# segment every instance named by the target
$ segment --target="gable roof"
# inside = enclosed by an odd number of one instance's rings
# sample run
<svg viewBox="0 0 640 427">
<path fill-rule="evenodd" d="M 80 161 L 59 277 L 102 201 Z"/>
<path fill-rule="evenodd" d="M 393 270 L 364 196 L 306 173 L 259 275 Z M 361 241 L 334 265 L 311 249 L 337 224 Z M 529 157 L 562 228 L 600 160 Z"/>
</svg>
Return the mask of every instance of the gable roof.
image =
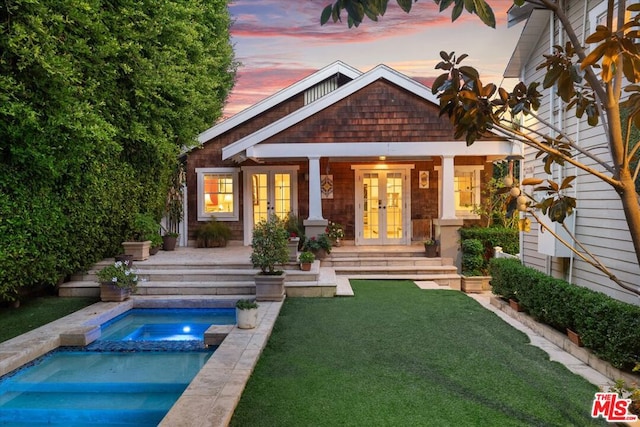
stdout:
<svg viewBox="0 0 640 427">
<path fill-rule="evenodd" d="M 539 39 L 545 35 L 544 30 L 549 20 L 549 11 L 537 8 L 532 3 L 527 3 L 521 7 L 514 6 L 508 11 L 509 21 L 509 26 L 515 25 L 523 20 L 527 20 L 510 59 L 503 74 L 504 78 L 521 78 L 521 72 L 525 65 L 530 59 L 534 48 L 538 45 Z"/>
<path fill-rule="evenodd" d="M 284 101 L 303 92 L 329 78 L 337 74 L 341 74 L 352 80 L 363 74 L 362 72 L 340 61 L 336 61 L 301 80 L 291 85 L 236 114 L 230 118 L 210 128 L 198 135 L 197 139 L 200 144 L 204 143 L 251 119 L 266 111 Z"/>
<path fill-rule="evenodd" d="M 384 65 L 379 65 L 366 73 L 362 74 L 353 80 L 321 98 L 270 124 L 242 138 L 223 148 L 222 153 L 222 159 L 225 160 L 237 155 L 278 133 L 298 123 L 324 109 L 344 99 L 379 79 L 384 79 L 434 104 L 438 105 L 437 97 L 431 93 L 430 89 L 418 82 Z"/>
</svg>

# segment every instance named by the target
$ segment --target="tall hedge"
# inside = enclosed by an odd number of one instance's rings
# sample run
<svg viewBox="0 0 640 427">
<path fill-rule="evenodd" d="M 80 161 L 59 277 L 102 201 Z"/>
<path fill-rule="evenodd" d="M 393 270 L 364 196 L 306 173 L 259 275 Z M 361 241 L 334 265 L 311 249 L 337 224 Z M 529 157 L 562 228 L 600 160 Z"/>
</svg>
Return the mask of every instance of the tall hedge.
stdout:
<svg viewBox="0 0 640 427">
<path fill-rule="evenodd" d="M 12 0 L 0 6 L 0 299 L 12 300 L 22 287 L 55 284 L 59 279 L 119 250 L 119 245 L 131 228 L 133 219 L 138 212 L 150 213 L 160 220 L 172 170 L 181 147 L 191 145 L 196 135 L 219 118 L 227 95 L 233 84 L 235 68 L 229 37 L 230 19 L 226 1 L 122 0 Z"/>
</svg>

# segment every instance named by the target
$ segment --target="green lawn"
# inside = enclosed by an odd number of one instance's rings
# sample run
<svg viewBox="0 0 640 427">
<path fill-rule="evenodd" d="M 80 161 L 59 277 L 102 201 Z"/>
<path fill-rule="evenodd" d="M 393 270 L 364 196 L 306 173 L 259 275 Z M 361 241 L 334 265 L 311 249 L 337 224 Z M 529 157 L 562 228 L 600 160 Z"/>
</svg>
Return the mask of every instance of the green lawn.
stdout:
<svg viewBox="0 0 640 427">
<path fill-rule="evenodd" d="M 557 363 L 550 362 L 546 353 L 528 344 L 528 338 L 463 294 L 449 291 L 422 291 L 409 281 L 352 281 L 356 297 L 350 298 L 299 298 L 286 300 L 267 346 L 247 386 L 232 420 L 234 426 L 571 426 L 606 425 L 603 421 L 590 419 L 591 403 L 597 388 Z"/>
<path fill-rule="evenodd" d="M 0 308 L 0 342 L 2 342 L 31 330 L 69 314 L 94 303 L 98 302 L 98 298 L 72 298 L 50 297 L 40 297 L 23 302 L 19 308 Z"/>
</svg>

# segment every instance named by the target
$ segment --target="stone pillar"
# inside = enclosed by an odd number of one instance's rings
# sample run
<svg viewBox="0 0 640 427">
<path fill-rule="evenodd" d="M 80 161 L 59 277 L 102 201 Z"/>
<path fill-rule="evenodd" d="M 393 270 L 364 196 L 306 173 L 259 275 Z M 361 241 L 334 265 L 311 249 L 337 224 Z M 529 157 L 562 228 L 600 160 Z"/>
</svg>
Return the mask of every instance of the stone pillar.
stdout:
<svg viewBox="0 0 640 427">
<path fill-rule="evenodd" d="M 309 157 L 309 217 L 303 221 L 305 228 L 305 235 L 309 238 L 324 233 L 329 221 L 323 218 L 322 209 L 321 190 L 320 167 L 320 156 Z"/>
<path fill-rule="evenodd" d="M 461 252 L 459 246 L 460 237 L 458 230 L 463 226 L 463 219 L 434 219 L 436 239 L 440 241 L 440 253 L 442 258 L 448 258 L 452 260 L 454 265 L 460 270 L 461 268 Z"/>
</svg>

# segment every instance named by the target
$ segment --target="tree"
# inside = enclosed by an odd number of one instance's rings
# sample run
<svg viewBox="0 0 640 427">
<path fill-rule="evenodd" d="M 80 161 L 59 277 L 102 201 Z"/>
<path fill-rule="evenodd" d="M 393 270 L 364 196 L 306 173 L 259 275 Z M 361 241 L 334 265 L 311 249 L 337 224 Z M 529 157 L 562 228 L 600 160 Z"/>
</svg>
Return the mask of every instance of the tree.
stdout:
<svg viewBox="0 0 640 427">
<path fill-rule="evenodd" d="M 54 284 L 62 277 L 76 272 L 105 256 L 115 254 L 138 213 L 151 213 L 158 221 L 164 208 L 173 168 L 182 146 L 195 144 L 195 136 L 221 116 L 223 105 L 233 84 L 235 69 L 229 35 L 230 18 L 226 1 L 132 0 L 10 0 L 0 4 L 0 299 L 14 299 L 20 287 Z"/>
<path fill-rule="evenodd" d="M 456 137 L 464 137 L 470 146 L 489 131 L 523 143 L 537 150 L 548 174 L 553 164 L 572 165 L 605 182 L 617 192 L 621 201 L 636 255 L 636 261 L 640 266 L 640 204 L 636 184 L 640 170 L 640 146 L 633 138 L 640 125 L 640 65 L 640 55 L 635 40 L 640 37 L 640 4 L 635 3 L 626 7 L 626 0 L 608 0 L 607 25 L 601 25 L 586 39 L 589 49 L 583 46 L 560 2 L 553 0 L 513 0 L 516 7 L 528 3 L 552 12 L 562 25 L 568 39 L 564 46 L 556 46 L 553 53 L 545 56 L 539 68 L 546 70 L 543 82 L 519 83 L 510 92 L 493 84 L 483 84 L 476 69 L 461 64 L 467 55 L 441 52 L 441 62 L 435 67 L 444 71 L 434 82 L 432 89 L 439 99 L 441 114 L 449 117 L 455 128 Z M 565 107 L 579 118 L 585 117 L 590 126 L 603 126 L 607 140 L 610 162 L 582 148 L 565 133 L 535 115 L 542 95 L 538 87 L 548 88 L 554 85 Z M 546 194 L 538 203 L 529 195 L 518 195 L 519 189 L 514 192 L 519 209 L 528 212 L 538 219 L 536 209 L 548 215 L 551 220 L 563 224 L 576 206 L 576 200 L 568 194 L 575 176 L 568 176 L 560 182 L 524 179 L 521 184 L 535 186 L 532 190 Z M 350 25 L 359 25 L 366 16 L 374 21 L 384 14 L 389 0 L 339 0 L 326 7 L 321 15 L 321 23 L 340 21 L 342 9 L 347 12 Z M 441 12 L 452 6 L 452 21 L 456 20 L 464 10 L 477 15 L 486 24 L 492 26 L 496 23 L 485 0 L 434 0 Z M 632 293 L 640 295 L 640 289 L 623 283 L 593 254 L 574 238 L 581 251 L 564 242 L 580 257 L 601 271 L 621 287 Z M 519 115 L 531 115 L 548 128 L 548 133 L 521 127 L 518 121 Z M 402 9 L 409 13 L 412 2 L 397 0 Z M 593 167 L 576 159 L 576 152 L 598 167 Z M 632 12 L 632 17 L 625 21 L 625 10 Z"/>
</svg>

